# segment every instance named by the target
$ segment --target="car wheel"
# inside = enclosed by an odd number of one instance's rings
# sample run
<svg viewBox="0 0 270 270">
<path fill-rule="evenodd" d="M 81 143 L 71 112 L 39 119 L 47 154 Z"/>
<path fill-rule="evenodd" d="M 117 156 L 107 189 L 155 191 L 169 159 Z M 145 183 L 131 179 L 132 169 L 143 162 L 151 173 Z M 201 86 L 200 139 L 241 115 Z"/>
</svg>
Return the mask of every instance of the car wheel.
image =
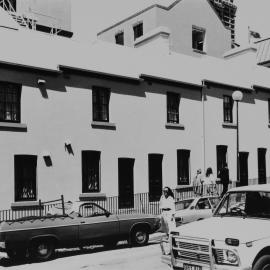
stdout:
<svg viewBox="0 0 270 270">
<path fill-rule="evenodd" d="M 12 260 L 16 261 L 25 259 L 26 255 L 26 250 L 22 249 L 7 249 L 6 254 L 7 252 L 8 257 Z"/>
<path fill-rule="evenodd" d="M 142 246 L 147 244 L 149 239 L 149 234 L 146 228 L 140 227 L 134 228 L 131 234 L 131 244 L 135 246 Z"/>
<path fill-rule="evenodd" d="M 44 261 L 48 260 L 53 257 L 55 250 L 55 246 L 54 241 L 46 239 L 42 240 L 35 241 L 32 245 L 31 250 L 31 257 L 39 261 Z"/>
<path fill-rule="evenodd" d="M 258 259 L 254 265 L 253 270 L 270 270 L 270 255 L 264 255 Z"/>
</svg>

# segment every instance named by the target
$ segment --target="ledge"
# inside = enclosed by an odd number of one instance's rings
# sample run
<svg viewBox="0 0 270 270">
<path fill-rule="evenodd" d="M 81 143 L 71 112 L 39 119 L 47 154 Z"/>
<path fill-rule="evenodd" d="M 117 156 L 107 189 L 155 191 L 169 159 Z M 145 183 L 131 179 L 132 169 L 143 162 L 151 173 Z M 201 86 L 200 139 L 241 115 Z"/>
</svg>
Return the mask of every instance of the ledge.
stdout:
<svg viewBox="0 0 270 270">
<path fill-rule="evenodd" d="M 193 49 L 193 52 L 205 55 L 208 54 L 204 51 L 202 51 L 197 49 Z"/>
<path fill-rule="evenodd" d="M 27 125 L 22 123 L 18 123 L 6 122 L 0 122 L 0 130 L 5 130 L 22 131 L 27 131 Z"/>
<path fill-rule="evenodd" d="M 35 208 L 38 209 L 39 207 L 39 201 L 22 201 L 20 202 L 15 202 L 11 204 L 11 208 L 12 210 L 27 209 L 31 209 Z"/>
<path fill-rule="evenodd" d="M 168 123 L 166 123 L 165 126 L 167 129 L 181 129 L 181 130 L 185 129 L 185 126 L 182 124 Z"/>
<path fill-rule="evenodd" d="M 178 185 L 174 188 L 177 190 L 184 189 L 190 190 L 188 189 L 193 189 L 193 186 L 191 185 Z"/>
<path fill-rule="evenodd" d="M 116 130 L 116 124 L 114 123 L 107 122 L 93 121 L 91 124 L 92 128 L 96 128 L 107 129 Z"/>
<path fill-rule="evenodd" d="M 96 192 L 92 193 L 83 193 L 79 195 L 79 200 L 82 201 L 100 200 L 106 200 L 106 194 L 104 193 L 99 193 Z"/>
<path fill-rule="evenodd" d="M 237 124 L 233 123 L 229 123 L 223 122 L 222 125 L 224 128 L 237 128 Z"/>
</svg>

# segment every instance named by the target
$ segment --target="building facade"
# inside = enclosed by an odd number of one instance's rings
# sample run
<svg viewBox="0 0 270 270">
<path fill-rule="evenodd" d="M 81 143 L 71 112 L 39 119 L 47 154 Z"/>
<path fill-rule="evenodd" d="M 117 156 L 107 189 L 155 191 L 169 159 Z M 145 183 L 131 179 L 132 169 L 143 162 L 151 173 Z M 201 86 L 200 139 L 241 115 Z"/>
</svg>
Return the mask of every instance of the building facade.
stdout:
<svg viewBox="0 0 270 270">
<path fill-rule="evenodd" d="M 239 104 L 239 162 L 240 166 L 239 184 L 260 183 L 267 183 L 270 173 L 270 142 L 269 138 L 270 108 L 270 91 L 269 68 L 257 65 L 256 48 L 251 47 L 234 49 L 226 54 L 224 60 L 206 55 L 200 58 L 176 53 L 164 53 L 150 52 L 150 42 L 140 50 L 99 41 L 91 45 L 83 44 L 61 37 L 45 35 L 37 32 L 4 27 L 0 27 L 0 34 L 2 38 L 0 56 L 0 147 L 1 191 L 0 202 L 2 208 L 34 206 L 38 204 L 38 200 L 49 200 L 57 198 L 63 193 L 66 200 L 101 198 L 112 196 L 119 196 L 119 208 L 132 207 L 134 193 L 148 192 L 152 201 L 158 201 L 163 185 L 176 188 L 190 185 L 197 169 L 204 171 L 211 166 L 215 176 L 224 163 L 228 163 L 231 181 L 237 181 L 236 168 L 236 104 L 232 99 L 232 93 L 236 90 L 242 91 L 243 99 Z M 16 46 L 22 38 L 26 41 L 20 47 Z M 34 49 L 43 47 L 42 53 Z M 73 54 L 79 50 L 81 54 Z"/>
<path fill-rule="evenodd" d="M 210 1 L 198 0 L 178 0 L 173 2 L 169 6 L 153 5 L 117 23 L 98 33 L 98 38 L 102 40 L 126 46 L 135 47 L 146 38 L 149 38 L 148 34 L 160 27 L 166 27 L 169 31 L 169 42 L 171 51 L 199 57 L 204 54 L 216 57 L 223 57 L 224 53 L 230 50 L 232 42 L 230 29 L 227 28 Z"/>
</svg>

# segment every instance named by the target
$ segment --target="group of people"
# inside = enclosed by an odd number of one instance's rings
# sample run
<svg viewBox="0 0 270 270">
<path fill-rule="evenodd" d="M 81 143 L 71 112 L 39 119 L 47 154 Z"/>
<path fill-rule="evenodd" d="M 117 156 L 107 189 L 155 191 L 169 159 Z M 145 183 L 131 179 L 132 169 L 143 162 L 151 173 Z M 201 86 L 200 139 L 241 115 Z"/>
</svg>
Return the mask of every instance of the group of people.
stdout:
<svg viewBox="0 0 270 270">
<path fill-rule="evenodd" d="M 203 193 L 203 186 L 205 186 L 208 195 L 209 194 L 213 194 L 216 188 L 216 180 L 213 174 L 213 170 L 210 166 L 206 171 L 205 175 L 203 175 L 201 169 L 198 169 L 194 178 L 193 177 L 193 181 L 194 193 L 197 195 L 202 195 Z M 223 189 L 221 194 L 221 198 L 227 192 L 229 183 L 229 170 L 227 166 L 227 163 L 225 163 L 218 173 L 217 177 L 220 179 L 220 183 L 223 185 Z"/>
<path fill-rule="evenodd" d="M 161 221 L 161 229 L 168 234 L 172 230 L 176 227 L 175 218 L 175 205 L 174 194 L 172 190 L 167 186 L 163 188 L 163 193 L 160 199 Z M 193 180 L 194 193 L 197 194 L 202 195 L 204 185 L 207 189 L 207 193 L 211 193 L 214 191 L 211 189 L 216 187 L 216 183 L 211 166 L 206 171 L 205 176 L 202 175 L 201 169 L 198 169 L 196 174 Z M 218 173 L 218 178 L 220 179 L 220 183 L 224 186 L 221 194 L 221 197 L 227 192 L 229 183 L 229 170 L 226 163 L 224 165 Z"/>
</svg>

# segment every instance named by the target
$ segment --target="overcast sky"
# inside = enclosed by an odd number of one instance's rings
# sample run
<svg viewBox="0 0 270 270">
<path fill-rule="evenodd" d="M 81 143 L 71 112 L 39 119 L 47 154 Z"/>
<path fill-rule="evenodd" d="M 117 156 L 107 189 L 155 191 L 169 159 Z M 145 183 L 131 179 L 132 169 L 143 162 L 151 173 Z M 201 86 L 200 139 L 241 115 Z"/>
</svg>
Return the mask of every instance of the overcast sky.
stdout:
<svg viewBox="0 0 270 270">
<path fill-rule="evenodd" d="M 87 41 L 93 41 L 96 37 L 96 33 L 101 30 L 120 20 L 125 18 L 134 13 L 156 2 L 165 3 L 171 2 L 173 0 L 72 0 L 72 30 L 76 39 Z M 243 44 L 248 41 L 248 26 L 250 26 L 251 30 L 259 32 L 262 37 L 270 37 L 270 20 L 269 16 L 270 4 L 270 0 L 234 0 L 234 1 L 238 8 L 236 22 L 236 42 Z"/>
</svg>

